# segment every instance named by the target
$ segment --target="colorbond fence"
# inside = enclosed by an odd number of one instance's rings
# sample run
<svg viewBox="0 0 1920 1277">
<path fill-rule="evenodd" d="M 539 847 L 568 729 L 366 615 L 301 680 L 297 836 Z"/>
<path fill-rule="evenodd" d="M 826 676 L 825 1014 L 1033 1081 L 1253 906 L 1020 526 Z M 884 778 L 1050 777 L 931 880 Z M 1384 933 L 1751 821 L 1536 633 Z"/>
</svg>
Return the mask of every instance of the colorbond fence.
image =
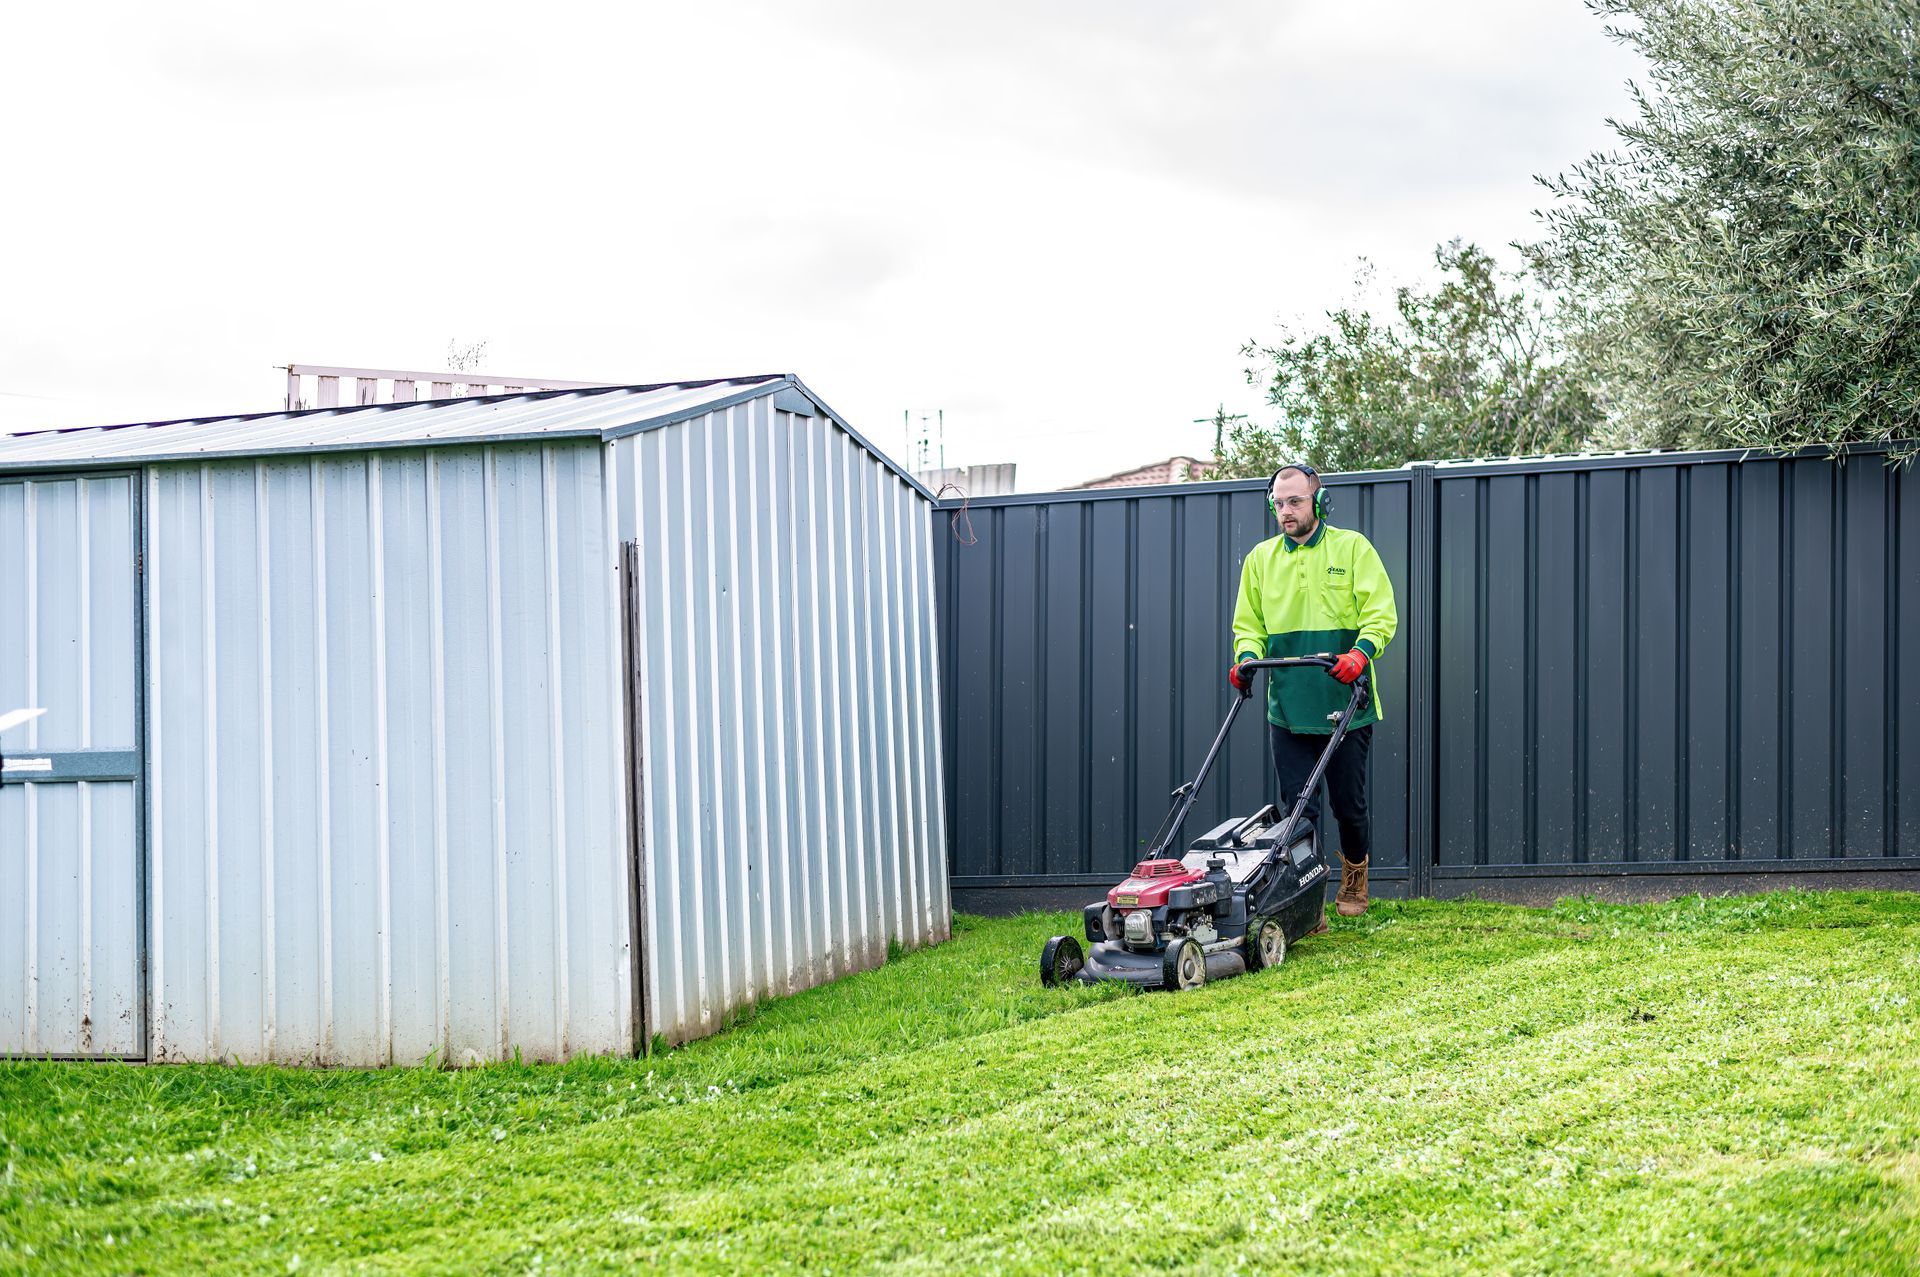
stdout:
<svg viewBox="0 0 1920 1277">
<path fill-rule="evenodd" d="M 1598 878 L 1920 868 L 1920 679 L 1901 647 L 1920 649 L 1920 476 L 1877 455 L 1766 457 L 1729 452 L 1635 454 L 1567 460 L 1435 465 L 1328 478 L 1336 523 L 1361 530 L 1378 548 L 1397 589 L 1401 630 L 1378 668 L 1385 713 L 1372 756 L 1376 892 L 1450 895 L 1506 880 L 1512 894 L 1607 888 Z M 976 545 L 948 536 L 943 506 L 938 556 L 952 875 L 956 890 L 1080 887 L 1109 882 L 1133 862 L 1226 711 L 1230 609 L 1243 553 L 1274 530 L 1257 481 L 988 498 L 970 503 Z M 1277 797 L 1258 720 L 1237 727 L 1217 779 L 1194 812 L 1190 831 Z"/>
</svg>

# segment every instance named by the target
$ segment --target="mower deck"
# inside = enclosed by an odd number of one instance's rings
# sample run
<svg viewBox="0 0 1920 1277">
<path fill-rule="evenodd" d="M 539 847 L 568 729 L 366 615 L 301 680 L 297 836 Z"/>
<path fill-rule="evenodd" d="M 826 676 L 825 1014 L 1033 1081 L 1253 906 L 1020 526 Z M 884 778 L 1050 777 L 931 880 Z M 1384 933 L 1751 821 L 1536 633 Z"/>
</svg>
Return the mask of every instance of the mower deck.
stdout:
<svg viewBox="0 0 1920 1277">
<path fill-rule="evenodd" d="M 1288 948 L 1315 928 L 1321 916 L 1327 873 L 1311 826 L 1300 825 L 1292 848 L 1283 855 L 1278 844 L 1279 820 L 1275 812 L 1267 823 L 1249 829 L 1247 820 L 1228 821 L 1199 842 L 1180 862 L 1182 885 L 1203 887 L 1196 895 L 1212 899 L 1201 905 L 1185 904 L 1176 887 L 1163 894 L 1169 902 L 1153 908 L 1152 897 L 1125 890 L 1142 879 L 1130 878 L 1111 891 L 1109 898 L 1084 910 L 1086 949 L 1070 936 L 1055 937 L 1042 955 L 1043 983 L 1120 981 L 1146 989 L 1185 987 L 1227 978 L 1282 961 Z M 1197 944 L 1203 972 L 1182 980 L 1169 951 L 1183 943 Z M 1128 912 L 1152 914 L 1152 940 L 1126 940 L 1123 919 Z M 1278 926 L 1278 943 L 1268 936 L 1263 954 L 1249 952 L 1249 940 L 1268 919 Z M 1247 847 L 1215 847 L 1238 828 Z M 1113 905 L 1114 899 L 1139 899 L 1146 909 Z M 1208 877 L 1210 862 L 1222 862 Z M 1225 891 L 1207 892 L 1208 886 L 1224 887 Z"/>
</svg>

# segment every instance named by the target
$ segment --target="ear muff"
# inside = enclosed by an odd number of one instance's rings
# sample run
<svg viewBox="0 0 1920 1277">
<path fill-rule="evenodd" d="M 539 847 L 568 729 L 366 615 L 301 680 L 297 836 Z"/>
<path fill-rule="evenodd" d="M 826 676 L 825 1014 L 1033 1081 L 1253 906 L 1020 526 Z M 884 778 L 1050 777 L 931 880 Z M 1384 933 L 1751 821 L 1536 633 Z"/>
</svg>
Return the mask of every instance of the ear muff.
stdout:
<svg viewBox="0 0 1920 1277">
<path fill-rule="evenodd" d="M 1282 466 L 1270 476 L 1268 485 L 1269 507 L 1277 521 L 1277 507 L 1272 499 L 1272 488 L 1283 470 L 1290 469 L 1298 470 L 1318 482 L 1320 477 L 1316 468 L 1303 462 L 1296 462 Z M 1324 486 L 1317 486 L 1314 493 L 1313 512 L 1316 520 L 1326 517 L 1331 507 L 1330 498 Z"/>
</svg>

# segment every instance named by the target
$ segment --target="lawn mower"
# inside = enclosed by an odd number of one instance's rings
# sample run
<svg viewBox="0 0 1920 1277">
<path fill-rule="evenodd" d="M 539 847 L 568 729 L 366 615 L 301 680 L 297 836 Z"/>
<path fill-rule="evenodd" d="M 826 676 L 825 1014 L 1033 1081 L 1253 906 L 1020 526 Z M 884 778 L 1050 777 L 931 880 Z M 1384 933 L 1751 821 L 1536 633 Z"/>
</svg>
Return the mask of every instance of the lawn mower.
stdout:
<svg viewBox="0 0 1920 1277">
<path fill-rule="evenodd" d="M 1236 695 L 1196 777 L 1173 791 L 1174 804 L 1142 861 L 1102 899 L 1084 908 L 1085 952 L 1073 935 L 1055 935 L 1043 946 L 1040 979 L 1047 986 L 1117 980 L 1147 988 L 1184 989 L 1281 963 L 1290 945 L 1319 926 L 1329 869 L 1304 810 L 1357 712 L 1367 703 L 1369 677 L 1361 674 L 1344 709 L 1328 717 L 1335 724 L 1307 782 L 1284 818 L 1273 803 L 1242 819 L 1229 819 L 1194 842 L 1180 859 L 1169 855 L 1248 695 Z M 1336 658 L 1326 654 L 1243 662 L 1241 669 L 1268 670 L 1306 666 L 1330 670 Z"/>
</svg>

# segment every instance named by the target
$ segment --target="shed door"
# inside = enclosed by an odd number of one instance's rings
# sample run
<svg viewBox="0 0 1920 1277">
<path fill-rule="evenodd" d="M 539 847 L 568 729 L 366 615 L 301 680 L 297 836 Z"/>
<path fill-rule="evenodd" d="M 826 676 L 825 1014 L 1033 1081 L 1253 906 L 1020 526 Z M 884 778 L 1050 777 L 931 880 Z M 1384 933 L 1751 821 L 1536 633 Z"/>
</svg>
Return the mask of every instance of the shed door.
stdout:
<svg viewBox="0 0 1920 1277">
<path fill-rule="evenodd" d="M 132 1057 L 142 1055 L 138 682 L 135 480 L 124 475 L 0 480 L 0 710 L 44 706 L 45 715 L 0 737 L 0 1050 L 0 1054 Z"/>
</svg>

